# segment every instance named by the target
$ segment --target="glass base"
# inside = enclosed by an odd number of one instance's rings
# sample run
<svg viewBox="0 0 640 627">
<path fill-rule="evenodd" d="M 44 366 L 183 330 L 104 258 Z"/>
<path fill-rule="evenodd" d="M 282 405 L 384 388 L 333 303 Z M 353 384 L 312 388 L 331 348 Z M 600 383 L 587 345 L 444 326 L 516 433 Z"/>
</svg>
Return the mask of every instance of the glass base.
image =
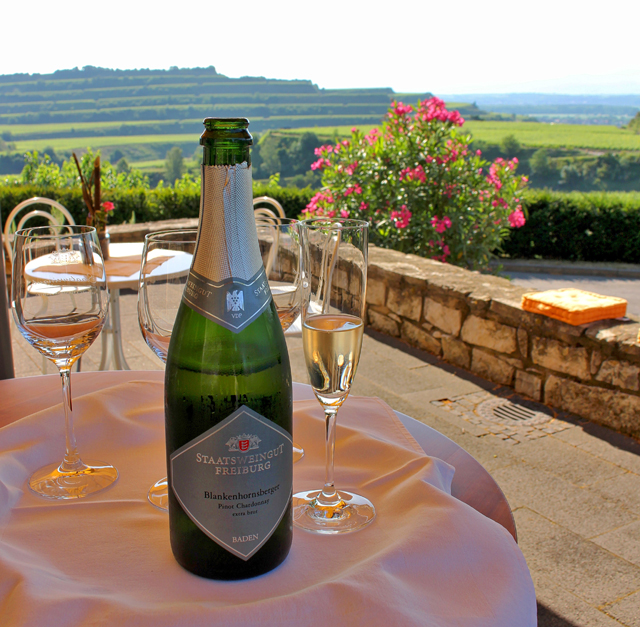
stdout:
<svg viewBox="0 0 640 627">
<path fill-rule="evenodd" d="M 305 453 L 303 448 L 299 446 L 294 442 L 293 445 L 293 462 L 294 464 L 299 461 L 304 457 Z"/>
<path fill-rule="evenodd" d="M 157 508 L 164 511 L 168 511 L 168 482 L 167 477 L 164 477 L 153 484 L 148 493 L 148 499 L 151 504 Z"/>
<path fill-rule="evenodd" d="M 118 477 L 118 472 L 114 466 L 97 461 L 87 464 L 81 462 L 77 470 L 71 471 L 63 471 L 61 465 L 53 464 L 39 469 L 31 477 L 29 481 L 29 488 L 35 493 L 46 498 L 55 499 L 70 499 L 83 498 L 106 488 L 115 482 Z"/>
<path fill-rule="evenodd" d="M 359 495 L 344 491 L 338 491 L 338 495 L 341 500 L 336 507 L 322 507 L 317 505 L 316 500 L 321 492 L 319 489 L 311 491 L 300 492 L 293 495 L 293 509 L 294 525 L 307 531 L 323 534 L 335 534 L 352 532 L 361 529 L 373 521 L 376 515 L 374 505 L 367 499 Z"/>
</svg>

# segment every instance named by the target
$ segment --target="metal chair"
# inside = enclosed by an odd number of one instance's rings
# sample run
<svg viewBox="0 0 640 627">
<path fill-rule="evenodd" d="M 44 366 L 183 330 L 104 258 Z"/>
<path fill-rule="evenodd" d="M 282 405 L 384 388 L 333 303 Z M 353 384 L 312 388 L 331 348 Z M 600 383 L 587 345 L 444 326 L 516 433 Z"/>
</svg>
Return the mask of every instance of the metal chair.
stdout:
<svg viewBox="0 0 640 627">
<path fill-rule="evenodd" d="M 6 280 L 6 272 L 4 254 L 0 260 L 0 380 L 5 379 L 14 378 L 15 374 L 12 349 L 10 327 L 8 298 Z M 0 251 L 2 251 L 3 237 L 0 231 Z M 1 213 L 0 215 L 0 225 L 1 223 Z"/>
<path fill-rule="evenodd" d="M 4 246 L 7 253 L 8 259 L 12 258 L 13 251 L 12 242 L 14 232 L 22 228 L 28 220 L 38 217 L 48 220 L 51 224 L 58 225 L 62 223 L 52 213 L 38 209 L 34 209 L 21 216 L 18 215 L 24 210 L 33 205 L 47 205 L 56 209 L 62 213 L 68 224 L 75 225 L 75 222 L 69 211 L 60 203 L 52 199 L 41 197 L 33 197 L 18 204 L 10 213 L 7 218 L 4 229 Z"/>
<path fill-rule="evenodd" d="M 24 227 L 27 222 L 35 218 L 44 218 L 51 224 L 56 226 L 67 223 L 72 226 L 76 224 L 69 211 L 61 204 L 55 200 L 43 197 L 33 197 L 18 204 L 9 214 L 5 224 L 4 231 L 3 244 L 7 254 L 7 259 L 11 262 L 13 255 L 13 233 Z M 46 205 L 59 211 L 63 217 L 61 222 L 56 215 L 40 209 L 28 209 L 34 205 Z M 46 373 L 50 363 L 44 356 L 42 359 L 42 372 Z M 81 370 L 81 359 L 77 362 L 77 370 Z"/>
</svg>

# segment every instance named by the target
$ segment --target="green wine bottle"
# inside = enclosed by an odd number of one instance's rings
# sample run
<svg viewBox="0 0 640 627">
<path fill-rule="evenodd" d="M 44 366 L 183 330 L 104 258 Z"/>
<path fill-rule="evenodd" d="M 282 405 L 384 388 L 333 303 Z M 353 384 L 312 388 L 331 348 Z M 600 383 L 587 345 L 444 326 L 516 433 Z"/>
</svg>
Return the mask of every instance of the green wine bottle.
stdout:
<svg viewBox="0 0 640 627">
<path fill-rule="evenodd" d="M 252 139 L 245 118 L 207 118 L 200 143 L 204 146 L 199 231 L 193 262 L 173 329 L 165 370 L 165 412 L 171 548 L 179 564 L 199 576 L 226 580 L 253 577 L 273 569 L 287 557 L 292 541 L 292 386 L 288 352 L 262 262 L 253 213 L 250 150 Z"/>
</svg>

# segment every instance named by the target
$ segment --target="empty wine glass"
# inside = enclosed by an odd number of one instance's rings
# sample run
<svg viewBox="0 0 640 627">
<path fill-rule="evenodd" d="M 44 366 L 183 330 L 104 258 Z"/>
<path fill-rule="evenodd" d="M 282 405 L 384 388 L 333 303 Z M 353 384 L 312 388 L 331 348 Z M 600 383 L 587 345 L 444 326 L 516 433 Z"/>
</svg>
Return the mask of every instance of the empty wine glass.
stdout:
<svg viewBox="0 0 640 627">
<path fill-rule="evenodd" d="M 138 297 L 138 317 L 141 330 L 147 344 L 163 363 L 166 362 L 168 348 L 175 319 L 181 300 L 194 252 L 197 238 L 197 230 L 168 230 L 149 234 L 145 238 L 141 262 Z M 168 508 L 168 479 L 164 477 L 151 486 L 147 497 L 151 504 L 163 510 Z"/>
<path fill-rule="evenodd" d="M 107 487 L 117 480 L 118 472 L 113 466 L 97 461 L 86 463 L 80 458 L 74 433 L 70 384 L 71 368 L 98 336 L 103 326 L 108 307 L 108 291 L 103 259 L 95 228 L 74 225 L 26 228 L 15 232 L 12 278 L 12 307 L 17 327 L 30 344 L 58 367 L 61 376 L 65 422 L 66 451 L 62 463 L 46 466 L 36 471 L 29 480 L 29 488 L 39 495 L 53 499 L 71 499 L 84 497 Z"/>
<path fill-rule="evenodd" d="M 289 330 L 300 329 L 301 293 L 302 287 L 300 267 L 300 248 L 299 221 L 294 219 L 282 218 L 256 217 L 256 225 L 261 253 L 271 292 L 282 327 L 285 332 Z M 293 447 L 293 459 L 294 463 L 303 458 L 305 450 L 294 442 Z"/>
<path fill-rule="evenodd" d="M 325 434 L 326 464 L 324 488 L 294 493 L 293 501 L 295 525 L 308 531 L 325 534 L 345 533 L 360 529 L 371 522 L 375 516 L 374 505 L 363 496 L 342 490 L 336 491 L 334 483 L 334 462 L 337 412 L 348 396 L 361 354 L 364 322 L 368 243 L 368 223 L 356 220 L 321 218 L 303 221 L 301 225 L 304 292 L 302 312 L 302 333 L 304 354 L 312 388 L 325 413 Z"/>
</svg>

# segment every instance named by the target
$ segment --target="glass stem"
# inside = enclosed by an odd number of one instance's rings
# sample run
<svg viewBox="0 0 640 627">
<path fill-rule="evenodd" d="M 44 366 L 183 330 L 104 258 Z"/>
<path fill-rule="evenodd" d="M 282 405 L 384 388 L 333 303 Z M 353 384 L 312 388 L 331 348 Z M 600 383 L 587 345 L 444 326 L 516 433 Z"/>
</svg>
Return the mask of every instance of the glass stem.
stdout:
<svg viewBox="0 0 640 627">
<path fill-rule="evenodd" d="M 326 454 L 325 483 L 322 492 L 318 495 L 317 500 L 318 505 L 325 507 L 334 507 L 338 506 L 341 500 L 334 486 L 334 462 L 336 431 L 337 415 L 338 407 L 324 407 L 325 417 L 325 436 Z"/>
<path fill-rule="evenodd" d="M 60 367 L 60 372 L 62 383 L 63 404 L 65 416 L 65 439 L 66 449 L 64 457 L 60 467 L 60 472 L 70 473 L 78 471 L 85 467 L 79 456 L 74 431 L 72 409 L 72 402 L 70 382 L 71 367 Z"/>
</svg>

